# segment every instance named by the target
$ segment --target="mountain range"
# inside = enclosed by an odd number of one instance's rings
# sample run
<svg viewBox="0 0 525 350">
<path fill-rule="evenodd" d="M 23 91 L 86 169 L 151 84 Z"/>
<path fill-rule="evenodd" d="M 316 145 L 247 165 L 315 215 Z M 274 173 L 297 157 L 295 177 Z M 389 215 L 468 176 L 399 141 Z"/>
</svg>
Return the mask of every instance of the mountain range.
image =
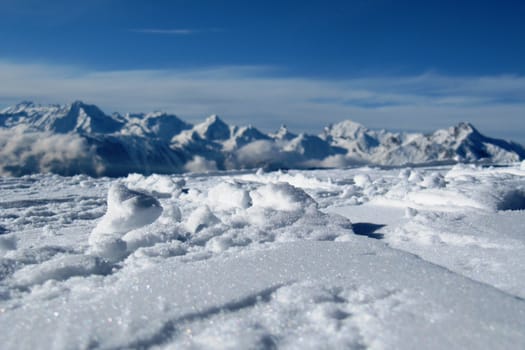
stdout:
<svg viewBox="0 0 525 350">
<path fill-rule="evenodd" d="M 465 162 L 509 163 L 525 159 L 525 148 L 520 144 L 484 136 L 471 124 L 463 123 L 428 134 L 391 132 L 383 130 L 371 130 L 350 120 L 327 126 L 319 135 L 295 134 L 283 126 L 277 132 L 266 134 L 251 126 L 231 126 L 214 114 L 201 123 L 193 125 L 173 115 L 160 112 L 132 114 L 106 114 L 96 106 L 77 101 L 70 104 L 42 106 L 29 102 L 23 102 L 0 111 L 0 175 L 18 176 L 41 172 L 49 172 L 65 175 L 85 174 L 93 176 L 122 176 L 132 173 L 172 173 L 188 171 L 200 172 L 205 171 L 254 168 L 272 169 L 342 167 L 358 164 L 393 166 L 438 163 Z"/>
</svg>

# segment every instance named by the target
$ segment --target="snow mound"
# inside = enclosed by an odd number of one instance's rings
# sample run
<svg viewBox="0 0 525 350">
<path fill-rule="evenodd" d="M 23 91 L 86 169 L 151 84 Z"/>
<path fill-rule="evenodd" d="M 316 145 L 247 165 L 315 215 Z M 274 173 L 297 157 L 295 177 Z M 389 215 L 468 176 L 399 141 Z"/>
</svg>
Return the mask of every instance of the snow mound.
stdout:
<svg viewBox="0 0 525 350">
<path fill-rule="evenodd" d="M 106 214 L 99 223 L 93 232 L 116 233 L 125 233 L 132 230 L 149 224 L 156 220 L 162 213 L 162 208 L 158 200 L 150 195 L 129 189 L 121 184 L 115 184 L 110 187 L 108 194 L 108 208 Z"/>
<path fill-rule="evenodd" d="M 207 227 L 213 226 L 221 221 L 213 214 L 208 206 L 202 206 L 193 211 L 188 218 L 186 222 L 186 226 L 191 233 L 196 233 Z"/>
<path fill-rule="evenodd" d="M 111 267 L 96 257 L 84 255 L 62 255 L 39 264 L 29 265 L 15 272 L 12 277 L 15 285 L 21 287 L 27 287 L 38 284 L 41 284 L 49 280 L 62 281 L 77 276 L 89 276 L 94 274 L 103 275 L 109 273 Z"/>
<path fill-rule="evenodd" d="M 371 182 L 370 176 L 366 174 L 358 174 L 354 176 L 354 181 L 355 185 L 360 187 L 364 187 L 370 184 Z"/>
<path fill-rule="evenodd" d="M 313 190 L 311 189 L 331 191 L 339 189 L 339 185 L 335 184 L 329 179 L 325 181 L 312 176 L 308 176 L 302 173 L 297 173 L 293 174 L 280 171 L 265 173 L 260 169 L 254 174 L 249 174 L 238 176 L 235 178 L 241 181 L 247 181 L 261 183 L 287 183 L 295 187 Z"/>
<path fill-rule="evenodd" d="M 155 196 L 177 196 L 181 191 L 186 181 L 182 178 L 178 178 L 162 175 L 154 174 L 150 176 L 146 176 L 134 173 L 127 176 L 124 182 L 128 187 L 129 189 L 144 192 L 150 193 Z"/>
<path fill-rule="evenodd" d="M 126 233 L 152 223 L 160 216 L 163 210 L 158 200 L 153 196 L 140 192 L 131 190 L 122 184 L 118 183 L 113 185 L 109 188 L 107 200 L 107 212 L 94 229 L 89 237 L 89 243 L 94 252 L 98 253 L 107 258 L 117 255 L 123 255 L 126 249 L 125 242 L 121 241 L 121 237 Z"/>
<path fill-rule="evenodd" d="M 252 198 L 254 206 L 264 208 L 280 211 L 294 211 L 299 210 L 311 205 L 317 206 L 317 203 L 307 194 L 302 190 L 287 183 L 278 183 L 276 184 L 271 183 L 264 185 L 253 191 L 250 194 Z"/>
<path fill-rule="evenodd" d="M 219 210 L 228 210 L 238 208 L 245 209 L 252 205 L 252 200 L 247 190 L 243 189 L 239 184 L 223 182 L 209 190 L 208 195 L 208 201 L 210 205 Z"/>
</svg>

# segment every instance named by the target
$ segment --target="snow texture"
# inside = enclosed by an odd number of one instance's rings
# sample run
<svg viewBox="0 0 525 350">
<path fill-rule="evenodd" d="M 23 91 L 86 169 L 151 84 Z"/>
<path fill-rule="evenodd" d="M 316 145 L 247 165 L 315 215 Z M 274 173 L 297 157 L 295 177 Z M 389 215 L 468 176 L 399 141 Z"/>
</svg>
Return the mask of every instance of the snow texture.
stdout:
<svg viewBox="0 0 525 350">
<path fill-rule="evenodd" d="M 317 349 L 421 349 L 500 349 L 525 348 L 525 167 L 520 163 L 499 167 L 465 165 L 383 169 L 364 167 L 350 169 L 276 172 L 254 171 L 175 175 L 132 175 L 117 179 L 78 176 L 38 175 L 0 178 L 0 338 L 1 349 L 105 349 L 128 348 L 183 349 L 296 348 Z M 363 127 L 348 123 L 338 136 L 345 137 L 363 132 Z M 210 134 L 202 127 L 198 133 L 222 140 L 229 135 L 224 131 Z M 208 124 L 221 122 L 214 118 Z"/>
</svg>

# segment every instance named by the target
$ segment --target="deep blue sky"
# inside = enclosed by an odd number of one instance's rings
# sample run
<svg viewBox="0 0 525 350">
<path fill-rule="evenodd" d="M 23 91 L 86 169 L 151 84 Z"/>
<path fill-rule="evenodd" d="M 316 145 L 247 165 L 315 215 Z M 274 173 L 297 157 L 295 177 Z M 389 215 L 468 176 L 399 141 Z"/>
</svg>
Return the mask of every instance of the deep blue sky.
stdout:
<svg viewBox="0 0 525 350">
<path fill-rule="evenodd" d="M 79 64 L 103 69 L 160 68 L 212 65 L 277 65 L 294 74 L 338 77 L 350 75 L 416 73 L 432 69 L 448 74 L 472 74 L 525 73 L 525 3 L 521 1 L 394 1 L 382 0 L 342 1 L 155 1 L 103 0 L 77 1 L 3 0 L 0 28 L 2 34 L 1 57 L 15 60 L 38 60 L 56 63 Z M 143 33 L 143 29 L 196 31 L 177 33 Z"/>
<path fill-rule="evenodd" d="M 523 114 L 523 78 L 525 71 L 525 1 L 398 1 L 381 0 L 337 1 L 156 1 L 100 0 L 80 1 L 0 0 L 0 62 L 11 71 L 36 64 L 59 71 L 62 79 L 118 71 L 134 72 L 141 70 L 176 73 L 177 79 L 182 75 L 201 76 L 211 69 L 228 67 L 227 77 L 221 76 L 225 84 L 231 79 L 257 78 L 255 83 L 269 79 L 295 79 L 334 84 L 351 80 L 352 91 L 380 93 L 385 95 L 401 93 L 426 99 L 435 96 L 446 99 L 469 96 L 479 100 L 480 94 L 469 95 L 468 88 L 481 78 L 504 79 L 504 88 L 482 93 L 475 110 L 465 114 L 465 120 L 479 115 L 479 108 L 490 102 L 491 108 L 509 98 L 504 107 L 513 109 L 513 126 L 517 123 L 516 115 Z M 326 115 L 311 116 L 307 129 L 323 122 L 351 118 L 374 127 L 396 125 L 394 109 L 385 120 L 375 115 L 344 115 L 344 110 L 326 109 Z M 184 100 L 178 99 L 179 110 L 162 99 L 138 104 L 135 96 L 129 108 L 154 106 L 168 109 L 190 119 L 208 111 L 185 106 Z M 70 96 L 37 93 L 29 88 L 25 97 L 21 86 L 17 94 L 0 92 L 0 104 L 5 105 L 19 96 L 36 99 L 41 103 L 64 102 Z M 77 83 L 79 97 L 111 109 L 126 108 L 124 99 L 115 97 L 115 103 L 100 99 L 86 91 L 87 81 L 80 79 Z M 209 110 L 229 114 L 233 120 L 246 121 L 235 108 L 213 103 L 218 96 L 211 96 L 200 103 L 208 103 Z M 393 102 L 374 99 L 355 102 L 355 107 L 368 108 L 391 106 Z M 308 103 L 332 101 L 346 106 L 354 100 L 323 94 L 319 100 L 308 97 Z M 371 85 L 367 79 L 387 80 L 392 85 L 398 78 L 410 80 L 400 88 L 381 89 L 380 81 Z M 283 106 L 282 119 L 274 116 L 272 120 L 301 125 Z M 467 79 L 466 88 L 454 95 L 456 79 Z M 444 109 L 443 123 L 455 122 L 461 115 L 459 110 L 454 118 Z M 401 120 L 402 128 L 425 129 L 424 125 Z M 429 74 L 435 77 L 420 84 L 410 81 Z M 404 105 L 421 108 L 425 102 L 412 100 Z M 248 73 L 239 71 L 247 67 L 256 69 Z M 403 105 L 397 99 L 393 105 Z M 133 83 L 141 83 L 135 76 Z M 440 115 L 434 111 L 433 119 Z M 349 90 L 347 85 L 339 90 Z"/>
</svg>

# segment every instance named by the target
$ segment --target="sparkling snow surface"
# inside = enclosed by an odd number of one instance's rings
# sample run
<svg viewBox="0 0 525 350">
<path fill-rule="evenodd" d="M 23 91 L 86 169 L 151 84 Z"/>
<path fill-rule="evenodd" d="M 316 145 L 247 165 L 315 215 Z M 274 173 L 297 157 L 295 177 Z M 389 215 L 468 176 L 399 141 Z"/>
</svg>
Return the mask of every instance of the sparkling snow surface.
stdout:
<svg viewBox="0 0 525 350">
<path fill-rule="evenodd" d="M 86 348 L 231 349 L 277 348 L 292 349 L 362 349 L 525 348 L 525 162 L 514 166 L 487 168 L 464 166 L 384 170 L 372 168 L 340 170 L 272 172 L 234 172 L 203 175 L 145 176 L 135 174 L 119 179 L 38 175 L 0 179 L 0 349 L 82 349 Z"/>
</svg>

